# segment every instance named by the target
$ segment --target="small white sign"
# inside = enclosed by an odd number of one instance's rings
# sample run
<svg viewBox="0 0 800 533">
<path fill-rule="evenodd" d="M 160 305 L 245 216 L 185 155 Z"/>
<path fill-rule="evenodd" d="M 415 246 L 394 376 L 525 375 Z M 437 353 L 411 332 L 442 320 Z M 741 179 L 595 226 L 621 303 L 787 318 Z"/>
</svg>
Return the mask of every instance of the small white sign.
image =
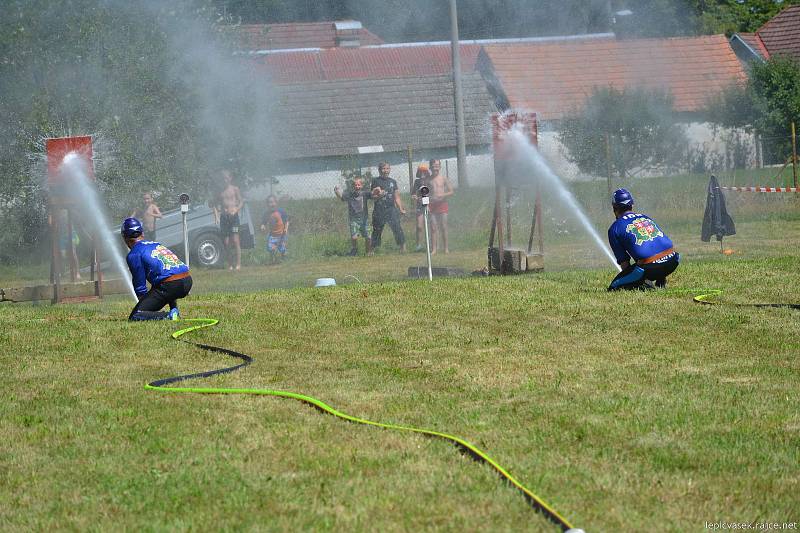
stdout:
<svg viewBox="0 0 800 533">
<path fill-rule="evenodd" d="M 376 145 L 374 146 L 368 146 L 358 147 L 358 154 L 379 153 L 384 152 L 383 145 Z"/>
</svg>

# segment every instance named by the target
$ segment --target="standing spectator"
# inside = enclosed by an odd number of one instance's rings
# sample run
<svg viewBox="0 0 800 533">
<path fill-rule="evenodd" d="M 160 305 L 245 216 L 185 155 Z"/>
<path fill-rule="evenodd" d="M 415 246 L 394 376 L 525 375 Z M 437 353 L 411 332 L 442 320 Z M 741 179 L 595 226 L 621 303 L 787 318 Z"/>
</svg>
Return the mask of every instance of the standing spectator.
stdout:
<svg viewBox="0 0 800 533">
<path fill-rule="evenodd" d="M 348 215 L 351 240 L 351 249 L 348 255 L 355 256 L 358 254 L 358 239 L 361 235 L 365 240 L 365 254 L 372 255 L 370 234 L 367 227 L 368 213 L 368 208 L 367 201 L 370 197 L 371 193 L 363 189 L 363 182 L 362 178 L 355 178 L 352 183 L 353 187 L 342 194 L 341 190 L 337 184 L 334 189 L 336 196 L 343 201 L 348 202 Z"/>
<path fill-rule="evenodd" d="M 424 185 L 430 187 L 430 172 L 427 164 L 423 163 L 418 166 L 415 179 L 412 186 L 412 199 L 416 204 L 416 246 L 415 251 L 422 251 L 421 235 L 424 231 L 424 207 L 422 203 L 422 198 L 419 194 L 419 189 Z"/>
<path fill-rule="evenodd" d="M 139 219 L 143 224 L 143 238 L 146 240 L 154 240 L 156 237 L 156 219 L 162 218 L 162 214 L 159 208 L 154 202 L 152 193 L 148 192 L 143 194 L 143 206 L 134 210 L 129 217 Z"/>
<path fill-rule="evenodd" d="M 271 264 L 277 263 L 277 258 L 276 254 L 279 253 L 282 260 L 285 256 L 287 251 L 287 240 L 289 225 L 289 220 L 288 215 L 283 208 L 278 207 L 278 201 L 275 195 L 270 195 L 267 199 L 268 210 L 264 213 L 261 226 L 261 231 L 267 233 L 266 249 L 271 253 Z"/>
<path fill-rule="evenodd" d="M 445 255 L 449 253 L 448 232 L 447 220 L 449 208 L 447 198 L 452 195 L 454 191 L 449 181 L 444 175 L 440 174 L 441 166 L 440 160 L 436 159 L 430 159 L 430 166 L 431 173 L 430 182 L 430 191 L 431 197 L 429 206 L 434 222 L 433 226 L 432 253 L 435 253 L 438 247 L 438 243 L 437 232 L 441 237 L 441 241 Z"/>
<path fill-rule="evenodd" d="M 239 213 L 243 206 L 242 196 L 239 188 L 233 184 L 233 176 L 229 170 L 225 169 L 220 172 L 223 182 L 223 189 L 218 195 L 218 201 L 214 211 L 219 217 L 220 231 L 223 237 L 229 269 L 239 271 L 241 267 L 241 248 L 239 234 L 239 228 L 240 224 Z"/>
<path fill-rule="evenodd" d="M 372 246 L 373 250 L 380 246 L 382 233 L 385 224 L 388 223 L 393 233 L 396 242 L 403 254 L 406 250 L 405 239 L 399 215 L 407 213 L 404 209 L 396 181 L 389 177 L 390 166 L 387 162 L 383 162 L 378 165 L 379 176 L 373 179 L 370 185 L 371 193 L 375 203 L 372 222 L 373 226 Z"/>
</svg>

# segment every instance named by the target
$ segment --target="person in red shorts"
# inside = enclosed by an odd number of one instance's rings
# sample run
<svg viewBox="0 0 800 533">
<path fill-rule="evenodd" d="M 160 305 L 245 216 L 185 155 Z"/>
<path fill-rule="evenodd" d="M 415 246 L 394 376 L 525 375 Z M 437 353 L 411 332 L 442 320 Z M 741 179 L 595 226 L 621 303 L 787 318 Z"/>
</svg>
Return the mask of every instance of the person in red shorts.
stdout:
<svg viewBox="0 0 800 533">
<path fill-rule="evenodd" d="M 440 173 L 441 167 L 441 162 L 437 159 L 431 159 L 429 163 L 429 167 L 431 174 L 429 181 L 430 185 L 430 203 L 429 208 L 433 219 L 432 246 L 432 254 L 436 253 L 439 246 L 439 235 L 441 239 L 442 248 L 445 254 L 449 253 L 448 234 L 448 227 L 447 222 L 449 207 L 447 198 L 453 195 L 454 191 L 448 179 Z"/>
</svg>

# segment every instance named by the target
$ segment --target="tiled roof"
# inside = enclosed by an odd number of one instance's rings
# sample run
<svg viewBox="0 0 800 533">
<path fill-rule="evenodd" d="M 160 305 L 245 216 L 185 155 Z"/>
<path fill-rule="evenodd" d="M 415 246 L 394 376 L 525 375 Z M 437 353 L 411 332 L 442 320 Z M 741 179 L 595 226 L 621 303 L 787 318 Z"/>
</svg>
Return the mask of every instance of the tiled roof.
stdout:
<svg viewBox="0 0 800 533">
<path fill-rule="evenodd" d="M 285 85 L 277 87 L 278 97 L 277 123 L 284 124 L 277 147 L 284 160 L 352 154 L 358 154 L 358 147 L 382 145 L 385 152 L 404 151 L 410 143 L 415 149 L 450 147 L 456 146 L 452 82 L 450 75 L 425 77 L 342 80 Z M 496 110 L 480 74 L 473 72 L 463 77 L 466 145 L 489 144 L 488 115 Z"/>
<path fill-rule="evenodd" d="M 408 46 L 394 46 L 390 45 L 354 48 L 336 48 L 308 51 L 285 51 L 253 56 L 252 60 L 267 72 L 274 83 L 283 84 L 311 81 L 329 81 L 345 79 L 376 79 L 394 77 L 414 77 L 439 75 L 451 72 L 451 49 L 448 42 L 431 44 Z M 480 44 L 466 44 L 461 46 L 461 56 L 462 71 L 467 72 L 474 71 Z"/>
<path fill-rule="evenodd" d="M 782 10 L 779 14 L 763 25 L 757 32 L 769 53 L 770 56 L 781 55 L 786 55 L 800 60 L 800 5 L 795 5 Z"/>
<path fill-rule="evenodd" d="M 242 50 L 264 50 L 310 48 L 332 48 L 337 46 L 334 22 L 313 22 L 311 23 L 260 24 L 240 25 L 238 29 Z M 361 45 L 371 45 L 382 44 L 383 40 L 363 27 L 358 32 Z"/>
<path fill-rule="evenodd" d="M 738 37 L 739 37 L 757 54 L 764 59 L 768 59 L 770 56 L 763 42 L 757 33 L 737 33 Z"/>
<path fill-rule="evenodd" d="M 665 88 L 672 93 L 676 110 L 683 112 L 700 111 L 705 105 L 708 97 L 735 81 L 745 79 L 746 74 L 724 35 L 687 38 L 577 41 L 565 43 L 529 43 L 504 45 L 496 44 L 484 45 L 485 52 L 479 61 L 481 70 L 493 75 L 499 83 L 500 89 L 512 107 L 535 110 L 543 120 L 560 118 L 566 113 L 582 105 L 596 86 L 612 86 L 618 88 L 637 86 Z"/>
</svg>

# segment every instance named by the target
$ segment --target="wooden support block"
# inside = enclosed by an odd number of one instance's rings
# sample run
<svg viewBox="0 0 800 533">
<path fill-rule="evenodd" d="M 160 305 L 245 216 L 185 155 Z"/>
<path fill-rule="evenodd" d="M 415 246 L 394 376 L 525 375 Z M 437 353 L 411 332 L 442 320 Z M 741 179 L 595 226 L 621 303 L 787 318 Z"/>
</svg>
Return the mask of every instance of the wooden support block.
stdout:
<svg viewBox="0 0 800 533">
<path fill-rule="evenodd" d="M 519 273 L 527 271 L 527 256 L 525 251 L 517 249 L 507 248 L 504 251 L 503 270 L 507 273 Z"/>
<path fill-rule="evenodd" d="M 503 260 L 501 265 L 499 258 L 499 250 L 496 246 L 488 248 L 489 269 L 492 274 L 515 274 L 529 272 L 540 272 L 544 270 L 544 263 L 542 254 L 528 254 L 525 250 L 513 248 L 508 248 L 503 250 Z"/>
<path fill-rule="evenodd" d="M 529 272 L 540 272 L 544 270 L 544 259 L 542 254 L 530 254 L 526 256 L 527 262 L 527 266 L 526 270 Z"/>
<path fill-rule="evenodd" d="M 42 300 L 52 300 L 54 296 L 54 285 L 49 284 L 44 285 L 6 288 L 2 289 L 2 293 L 3 301 L 9 301 L 16 302 Z"/>
<path fill-rule="evenodd" d="M 41 300 L 53 300 L 55 295 L 55 285 L 51 284 L 8 288 L 0 289 L 0 301 L 19 302 Z M 96 282 L 92 281 L 73 283 L 64 283 L 60 284 L 62 298 L 74 301 L 83 300 L 97 296 Z M 128 292 L 128 282 L 124 280 L 108 280 L 103 282 L 103 294 L 123 294 Z"/>
</svg>

